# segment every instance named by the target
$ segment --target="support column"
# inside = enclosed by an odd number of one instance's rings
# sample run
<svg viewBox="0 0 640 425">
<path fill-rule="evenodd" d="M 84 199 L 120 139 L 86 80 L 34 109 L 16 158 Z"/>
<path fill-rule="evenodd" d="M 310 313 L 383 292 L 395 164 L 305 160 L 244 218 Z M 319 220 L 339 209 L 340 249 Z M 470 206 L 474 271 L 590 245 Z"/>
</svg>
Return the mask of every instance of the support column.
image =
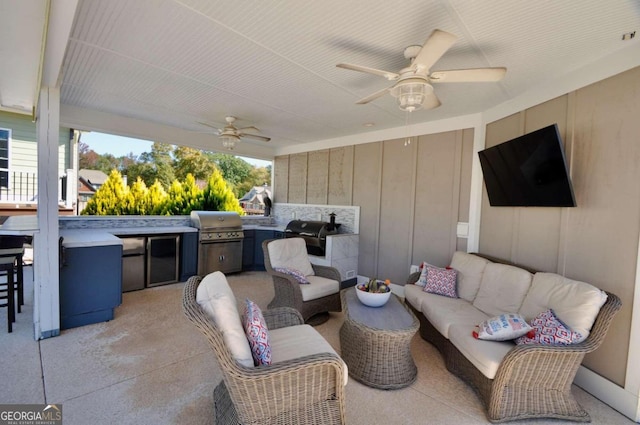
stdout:
<svg viewBox="0 0 640 425">
<path fill-rule="evenodd" d="M 34 335 L 36 339 L 43 339 L 59 335 L 60 331 L 59 274 L 59 263 L 58 240 L 59 235 L 58 222 L 58 154 L 60 103 L 60 88 L 43 87 L 40 92 L 38 105 L 37 130 L 38 194 L 38 205 L 37 216 L 39 232 L 34 236 Z"/>
</svg>

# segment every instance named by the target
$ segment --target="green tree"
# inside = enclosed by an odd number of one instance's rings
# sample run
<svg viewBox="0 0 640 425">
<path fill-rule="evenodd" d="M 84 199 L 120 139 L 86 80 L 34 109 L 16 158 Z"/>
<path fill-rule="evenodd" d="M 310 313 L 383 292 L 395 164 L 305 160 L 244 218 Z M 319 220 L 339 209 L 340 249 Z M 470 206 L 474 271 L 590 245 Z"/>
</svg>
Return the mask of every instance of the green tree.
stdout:
<svg viewBox="0 0 640 425">
<path fill-rule="evenodd" d="M 241 196 L 236 189 L 237 185 L 242 182 L 248 177 L 252 167 L 249 163 L 239 158 L 229 154 L 215 153 L 208 153 L 209 158 L 211 158 L 221 172 L 224 179 L 228 182 L 236 197 Z"/>
<path fill-rule="evenodd" d="M 139 176 L 129 189 L 129 195 L 127 199 L 127 214 L 132 215 L 145 215 L 149 214 L 149 209 L 147 197 L 148 191 L 146 184 Z"/>
<path fill-rule="evenodd" d="M 246 179 L 236 186 L 237 192 L 237 196 L 240 198 L 250 191 L 253 187 L 258 186 L 271 185 L 271 167 L 269 166 L 267 167 L 253 167 L 249 173 Z"/>
<path fill-rule="evenodd" d="M 215 211 L 233 211 L 237 212 L 241 215 L 244 215 L 244 211 L 241 207 L 237 198 L 229 188 L 227 184 L 218 170 L 214 170 L 203 193 L 203 201 L 202 205 L 204 210 Z"/>
<path fill-rule="evenodd" d="M 121 174 L 117 170 L 113 170 L 105 182 L 96 192 L 88 202 L 86 207 L 82 212 L 83 215 L 121 215 L 125 212 L 127 204 L 128 189 L 124 184 Z"/>
<path fill-rule="evenodd" d="M 145 202 L 148 208 L 147 215 L 162 215 L 160 214 L 168 215 L 165 213 L 163 213 L 164 207 L 165 202 L 167 202 L 168 198 L 167 194 L 159 180 L 156 180 L 151 186 L 148 190 Z"/>
<path fill-rule="evenodd" d="M 183 180 L 190 174 L 196 179 L 207 180 L 216 166 L 212 160 L 200 150 L 182 146 L 180 146 L 175 148 L 173 153 L 175 158 L 175 174 L 177 178 Z"/>
<path fill-rule="evenodd" d="M 174 172 L 172 154 L 173 149 L 172 145 L 156 142 L 154 142 L 152 146 L 151 157 L 156 173 L 155 177 L 162 185 L 165 189 L 169 188 L 171 184 L 176 177 Z"/>
</svg>

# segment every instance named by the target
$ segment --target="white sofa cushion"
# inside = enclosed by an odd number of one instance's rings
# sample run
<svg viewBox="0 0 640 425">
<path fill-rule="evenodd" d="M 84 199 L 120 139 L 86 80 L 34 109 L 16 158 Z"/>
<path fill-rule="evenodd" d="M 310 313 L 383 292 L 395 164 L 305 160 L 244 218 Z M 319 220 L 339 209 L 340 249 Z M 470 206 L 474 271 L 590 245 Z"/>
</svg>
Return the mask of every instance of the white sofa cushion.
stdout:
<svg viewBox="0 0 640 425">
<path fill-rule="evenodd" d="M 303 301 L 308 301 L 324 297 L 330 295 L 338 293 L 340 289 L 340 284 L 338 281 L 315 275 L 307 277 L 309 284 L 299 285 L 302 295 Z"/>
<path fill-rule="evenodd" d="M 422 294 L 426 293 L 422 290 L 425 288 L 417 284 L 406 284 L 404 287 L 404 297 L 406 302 L 407 302 L 417 310 L 421 312 L 421 305 L 424 298 Z"/>
<path fill-rule="evenodd" d="M 422 292 L 421 310 L 424 315 L 429 321 L 445 338 L 449 338 L 450 327 L 457 324 L 463 324 L 468 327 L 470 335 L 475 325 L 487 319 L 488 316 L 474 307 L 468 301 L 458 298 L 451 298 L 425 292 Z"/>
<path fill-rule="evenodd" d="M 458 272 L 457 279 L 457 292 L 459 297 L 468 301 L 473 302 L 479 289 L 484 269 L 490 261 L 478 256 L 459 251 L 456 251 L 453 255 L 450 266 Z"/>
<path fill-rule="evenodd" d="M 272 352 L 272 365 L 281 362 L 302 357 L 309 355 L 321 353 L 330 353 L 337 354 L 328 342 L 314 329 L 309 325 L 299 325 L 275 329 L 270 331 L 270 341 Z M 343 385 L 346 385 L 348 381 L 348 371 L 346 363 L 341 359 L 343 365 L 344 375 L 344 380 Z"/>
<path fill-rule="evenodd" d="M 474 306 L 485 313 L 490 316 L 497 316 L 504 313 L 514 313 L 519 311 L 525 297 L 530 287 L 532 278 L 532 274 L 525 270 L 520 268 L 508 265 L 490 262 L 485 268 L 478 293 L 473 303 Z"/>
<path fill-rule="evenodd" d="M 238 312 L 236 299 L 223 273 L 216 271 L 204 277 L 197 288 L 196 296 L 196 300 L 202 308 L 213 320 L 222 333 L 225 344 L 228 348 L 233 358 L 239 363 L 247 367 L 254 367 L 254 361 L 250 347 Z"/>
<path fill-rule="evenodd" d="M 496 341 L 488 341 L 476 339 L 472 336 L 473 325 L 465 324 L 457 324 L 450 327 L 449 332 L 449 340 L 483 375 L 490 379 L 494 379 L 500 365 L 505 356 L 515 345 L 513 342 L 507 341 L 502 342 Z"/>
<path fill-rule="evenodd" d="M 309 260 L 304 239 L 300 238 L 287 238 L 271 241 L 267 246 L 271 268 L 281 267 L 286 268 L 292 268 L 300 271 L 306 276 L 315 275 L 314 270 Z"/>
<path fill-rule="evenodd" d="M 552 309 L 556 316 L 573 331 L 577 331 L 586 338 L 589 334 L 596 317 L 607 298 L 606 293 L 587 283 L 569 279 L 557 274 L 539 272 L 534 275 L 530 290 L 524 300 L 519 312 L 527 320 L 531 320 L 543 311 Z"/>
</svg>

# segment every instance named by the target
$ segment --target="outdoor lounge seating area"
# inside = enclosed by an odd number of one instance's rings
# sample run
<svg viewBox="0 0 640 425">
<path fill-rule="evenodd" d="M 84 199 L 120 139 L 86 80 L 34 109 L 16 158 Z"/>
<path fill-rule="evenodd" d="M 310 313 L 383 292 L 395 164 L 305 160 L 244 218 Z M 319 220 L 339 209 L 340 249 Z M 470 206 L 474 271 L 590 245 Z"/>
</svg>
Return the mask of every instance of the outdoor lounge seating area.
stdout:
<svg viewBox="0 0 640 425">
<path fill-rule="evenodd" d="M 0 333 L 0 356 L 4 359 L 0 371 L 0 381 L 12 383 L 0 387 L 0 400 L 4 403 L 62 403 L 65 424 L 214 424 L 213 392 L 222 379 L 222 373 L 216 364 L 215 356 L 207 339 L 182 313 L 182 296 L 185 282 L 124 294 L 124 304 L 116 309 L 116 320 L 63 331 L 59 337 L 38 341 L 33 341 L 31 317 L 33 305 L 32 267 L 25 267 L 25 302 L 23 313 L 18 315 L 13 334 Z M 417 380 L 406 388 L 390 391 L 372 389 L 350 378 L 345 388 L 345 420 L 350 424 L 396 423 L 409 424 L 489 424 L 482 402 L 471 387 L 447 371 L 444 361 L 437 349 L 416 334 L 411 342 L 411 351 L 418 370 Z M 274 294 L 271 277 L 266 272 L 251 272 L 228 276 L 228 283 L 239 303 L 249 297 L 265 310 Z M 593 423 L 619 425 L 634 423 L 575 385 L 570 388 L 576 399 L 589 413 Z M 343 313 L 331 313 L 328 322 L 314 328 L 340 353 L 339 331 L 344 319 Z M 517 424 L 560 424 L 569 422 L 555 420 L 523 420 Z M 0 324 L 5 318 L 5 311 L 0 311 Z"/>
</svg>

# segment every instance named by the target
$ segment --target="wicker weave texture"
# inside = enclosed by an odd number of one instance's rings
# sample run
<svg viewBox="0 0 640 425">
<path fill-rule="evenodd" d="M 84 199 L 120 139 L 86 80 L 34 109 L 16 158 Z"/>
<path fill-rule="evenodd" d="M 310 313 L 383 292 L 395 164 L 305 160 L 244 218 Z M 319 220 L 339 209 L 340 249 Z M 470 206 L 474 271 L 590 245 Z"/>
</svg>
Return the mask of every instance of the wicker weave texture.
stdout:
<svg viewBox="0 0 640 425">
<path fill-rule="evenodd" d="M 589 415 L 577 402 L 571 392 L 571 386 L 584 356 L 598 348 L 603 342 L 612 320 L 621 307 L 621 301 L 615 294 L 607 293 L 608 297 L 596 318 L 589 337 L 581 343 L 570 345 L 517 345 L 505 356 L 493 380 L 487 378 L 447 339 L 442 336 L 420 312 L 420 336 L 437 347 L 443 356 L 448 370 L 465 381 L 475 389 L 486 406 L 488 419 L 492 422 L 502 422 L 533 418 L 550 418 L 586 422 L 590 421 Z M 406 283 L 411 284 L 417 281 L 420 273 L 412 273 Z"/>
<path fill-rule="evenodd" d="M 265 268 L 267 272 L 273 279 L 275 296 L 268 306 L 270 308 L 285 307 L 292 307 L 299 311 L 302 315 L 305 322 L 309 321 L 315 315 L 332 311 L 341 311 L 340 297 L 339 292 L 315 300 L 303 301 L 299 283 L 291 276 L 283 273 L 277 272 L 272 268 L 267 245 L 275 239 L 263 241 L 262 246 L 264 257 Z M 312 265 L 315 275 L 341 282 L 340 274 L 338 270 L 332 267 L 316 265 Z M 319 324 L 320 322 L 311 324 Z"/>
<path fill-rule="evenodd" d="M 322 353 L 260 367 L 251 368 L 242 366 L 234 360 L 225 344 L 221 333 L 215 324 L 196 302 L 196 291 L 202 277 L 194 276 L 187 281 L 183 295 L 183 310 L 188 319 L 204 334 L 213 350 L 224 380 L 214 390 L 215 424 L 342 424 L 345 420 L 343 375 L 344 371 L 340 358 L 334 353 Z M 265 320 L 274 327 L 302 324 L 300 315 L 291 309 L 283 308 L 275 311 L 265 310 Z"/>
<path fill-rule="evenodd" d="M 346 297 L 347 291 L 355 291 L 355 287 L 341 291 L 342 308 L 345 316 L 345 320 L 340 330 L 341 355 L 348 367 L 350 375 L 358 381 L 370 387 L 389 390 L 403 388 L 413 383 L 417 376 L 417 368 L 411 355 L 410 348 L 410 343 L 419 326 L 417 318 L 407 309 L 405 314 L 412 315 L 412 325 L 404 329 L 394 330 L 375 329 L 353 320 L 349 313 L 348 304 Z M 385 310 L 380 308 L 380 314 L 385 314 Z"/>
</svg>

